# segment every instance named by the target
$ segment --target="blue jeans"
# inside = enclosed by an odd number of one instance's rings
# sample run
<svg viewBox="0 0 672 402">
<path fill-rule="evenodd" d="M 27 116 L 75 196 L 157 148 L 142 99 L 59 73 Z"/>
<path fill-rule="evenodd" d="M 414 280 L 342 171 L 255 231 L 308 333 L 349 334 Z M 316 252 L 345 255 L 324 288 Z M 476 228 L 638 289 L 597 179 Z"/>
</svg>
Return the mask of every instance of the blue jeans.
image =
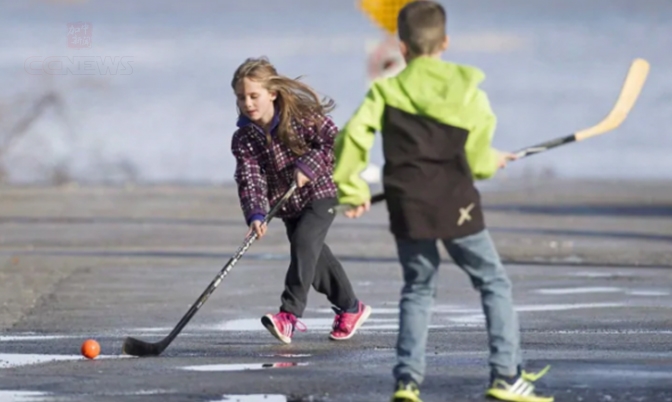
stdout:
<svg viewBox="0 0 672 402">
<path fill-rule="evenodd" d="M 512 286 L 488 231 L 484 230 L 476 234 L 457 239 L 443 242 L 449 254 L 456 264 L 468 274 L 475 289 L 480 292 L 483 311 L 485 315 L 490 354 L 489 361 L 492 370 L 499 374 L 510 376 L 516 374 L 521 361 L 519 322 L 512 301 Z M 397 250 L 403 270 L 404 283 L 400 302 L 399 331 L 397 343 L 397 363 L 393 371 L 394 376 L 409 375 L 420 384 L 423 380 L 426 366 L 425 355 L 428 332 L 433 304 L 437 288 L 436 276 L 440 261 L 440 257 L 436 240 L 407 240 L 397 239 Z"/>
</svg>

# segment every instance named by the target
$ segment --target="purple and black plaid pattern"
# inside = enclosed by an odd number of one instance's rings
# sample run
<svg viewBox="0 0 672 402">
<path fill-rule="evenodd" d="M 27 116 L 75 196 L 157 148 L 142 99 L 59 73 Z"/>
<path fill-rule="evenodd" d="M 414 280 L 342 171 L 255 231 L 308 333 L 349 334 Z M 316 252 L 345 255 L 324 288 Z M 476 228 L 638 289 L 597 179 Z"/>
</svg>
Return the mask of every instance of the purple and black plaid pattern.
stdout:
<svg viewBox="0 0 672 402">
<path fill-rule="evenodd" d="M 278 218 L 289 218 L 297 216 L 312 200 L 337 197 L 337 189 L 332 177 L 334 164 L 333 143 L 339 129 L 329 117 L 324 117 L 319 128 L 313 126 L 305 127 L 296 121 L 291 122 L 293 129 L 309 148 L 309 152 L 299 157 L 279 140 L 272 129 L 272 145 L 267 145 L 266 135 L 261 128 L 242 116 L 238 123 L 239 129 L 234 133 L 231 146 L 236 162 L 234 177 L 237 184 L 241 207 L 248 225 L 253 217 L 263 217 L 267 212 L 286 192 L 294 178 L 294 172 L 297 167 L 312 181 L 302 188 L 297 189 L 278 214 Z M 277 128 L 277 120 L 273 126 Z"/>
</svg>

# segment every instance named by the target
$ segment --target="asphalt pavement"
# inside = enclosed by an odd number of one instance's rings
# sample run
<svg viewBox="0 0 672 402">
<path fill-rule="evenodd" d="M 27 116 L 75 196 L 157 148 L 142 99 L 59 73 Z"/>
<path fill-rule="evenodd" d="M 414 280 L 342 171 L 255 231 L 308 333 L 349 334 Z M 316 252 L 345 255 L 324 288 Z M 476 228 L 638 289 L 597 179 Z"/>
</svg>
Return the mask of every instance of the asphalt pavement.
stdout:
<svg viewBox="0 0 672 402">
<path fill-rule="evenodd" d="M 260 324 L 262 314 L 277 311 L 289 250 L 280 223 L 271 224 L 270 236 L 255 244 L 226 278 L 188 326 L 160 357 L 138 358 L 122 355 L 120 346 L 127 335 L 154 342 L 166 336 L 239 245 L 245 230 L 234 194 L 230 188 L 167 188 L 64 189 L 6 188 L 0 189 L 0 401 L 388 401 L 391 393 L 401 272 L 386 227 L 384 206 L 358 222 L 338 218 L 328 240 L 341 258 L 359 297 L 374 308 L 372 316 L 355 337 L 343 343 L 327 339 L 333 315 L 326 298 L 312 291 L 304 318 L 307 332 L 298 332 L 291 345 L 281 345 Z M 672 236 L 672 191 L 659 185 L 565 184 L 529 186 L 513 183 L 503 191 L 484 193 L 487 218 L 514 285 L 515 302 L 520 315 L 526 368 L 537 371 L 550 363 L 551 371 L 538 382 L 538 391 L 554 395 L 557 401 L 672 401 L 672 353 L 670 349 L 672 300 L 669 241 Z M 478 296 L 463 273 L 447 259 L 442 265 L 427 353 L 428 373 L 421 390 L 424 401 L 482 401 L 488 378 L 486 334 Z M 87 360 L 78 353 L 82 341 L 91 338 L 99 340 L 102 350 L 97 360 Z M 572 186 L 573 194 L 564 193 L 562 185 Z"/>
</svg>

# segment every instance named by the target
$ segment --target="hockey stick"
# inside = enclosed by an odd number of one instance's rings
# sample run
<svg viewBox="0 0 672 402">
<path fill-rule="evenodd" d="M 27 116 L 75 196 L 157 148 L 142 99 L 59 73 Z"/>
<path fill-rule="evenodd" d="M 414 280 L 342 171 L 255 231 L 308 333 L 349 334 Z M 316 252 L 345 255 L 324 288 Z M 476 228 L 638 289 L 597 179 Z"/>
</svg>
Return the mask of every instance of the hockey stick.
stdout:
<svg viewBox="0 0 672 402">
<path fill-rule="evenodd" d="M 519 159 L 540 153 L 564 145 L 585 140 L 592 137 L 602 134 L 615 129 L 621 125 L 633 107 L 647 78 L 650 67 L 649 63 L 645 59 L 637 58 L 632 63 L 626 77 L 619 96 L 614 106 L 608 115 L 601 121 L 597 124 L 569 135 L 560 137 L 528 147 L 521 149 L 513 154 Z M 385 199 L 384 193 L 380 193 L 373 196 L 370 201 L 372 205 L 380 202 Z M 352 208 L 352 206 L 346 205 L 340 205 L 336 207 L 336 211 L 341 212 Z"/>
<path fill-rule="evenodd" d="M 222 280 L 257 238 L 257 234 L 253 231 L 250 236 L 246 238 L 243 244 L 234 255 L 221 270 L 193 305 L 189 309 L 169 335 L 159 342 L 151 343 L 136 339 L 128 336 L 123 343 L 122 352 L 128 355 L 139 356 L 157 356 L 162 353 L 181 331 L 203 305 L 219 285 Z M 298 186 L 293 182 L 289 189 L 271 210 L 265 218 L 264 223 L 268 224 L 274 216 L 292 195 Z"/>
</svg>

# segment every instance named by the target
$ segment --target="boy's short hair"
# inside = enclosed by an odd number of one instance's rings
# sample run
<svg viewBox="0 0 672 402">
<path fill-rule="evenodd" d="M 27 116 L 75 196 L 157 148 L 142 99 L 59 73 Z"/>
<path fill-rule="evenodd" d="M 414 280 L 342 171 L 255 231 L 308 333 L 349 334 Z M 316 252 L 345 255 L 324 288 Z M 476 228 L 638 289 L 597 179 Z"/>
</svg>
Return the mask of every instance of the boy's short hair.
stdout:
<svg viewBox="0 0 672 402">
<path fill-rule="evenodd" d="M 400 11 L 398 15 L 398 34 L 400 41 L 404 42 L 408 48 L 411 56 L 430 55 L 440 50 L 446 35 L 446 12 L 442 5 L 430 0 L 416 0 L 404 6 Z"/>
</svg>

